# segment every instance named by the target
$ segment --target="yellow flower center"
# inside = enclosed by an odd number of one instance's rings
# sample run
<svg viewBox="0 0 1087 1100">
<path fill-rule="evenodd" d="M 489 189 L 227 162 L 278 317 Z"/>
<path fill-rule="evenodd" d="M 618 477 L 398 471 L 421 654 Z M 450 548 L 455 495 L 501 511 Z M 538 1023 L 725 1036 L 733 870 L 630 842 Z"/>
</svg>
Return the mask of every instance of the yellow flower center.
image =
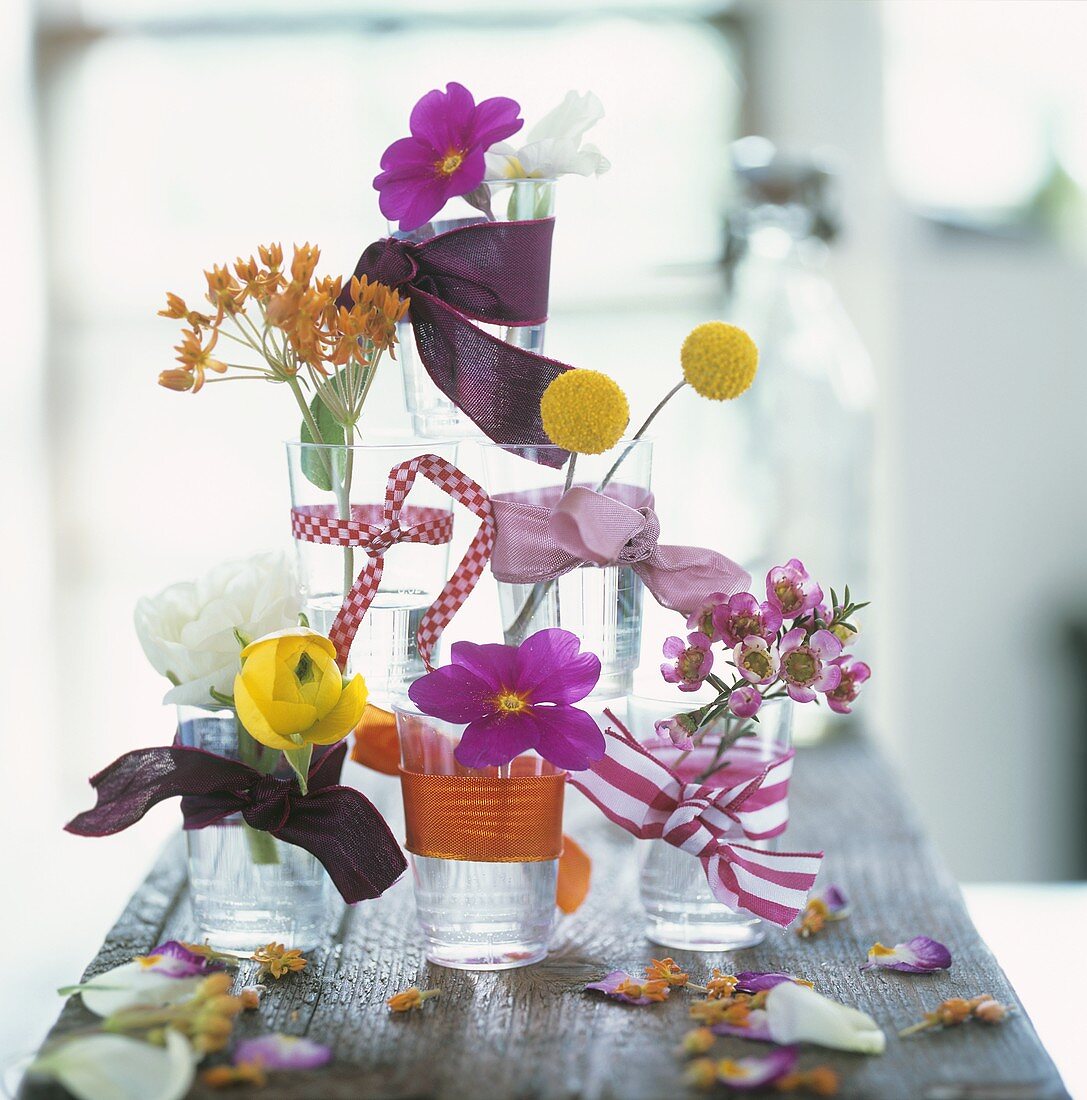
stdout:
<svg viewBox="0 0 1087 1100">
<path fill-rule="evenodd" d="M 773 667 L 768 654 L 765 650 L 757 649 L 748 650 L 743 656 L 742 662 L 745 669 L 761 679 L 769 677 L 772 672 Z"/>
<path fill-rule="evenodd" d="M 527 708 L 528 704 L 524 697 L 513 692 L 505 691 L 496 696 L 494 701 L 497 711 L 504 716 L 519 713 Z"/>
<path fill-rule="evenodd" d="M 439 174 L 447 176 L 451 175 L 459 168 L 463 161 L 463 155 L 454 151 L 450 151 L 443 160 L 439 161 L 436 166 Z"/>
</svg>

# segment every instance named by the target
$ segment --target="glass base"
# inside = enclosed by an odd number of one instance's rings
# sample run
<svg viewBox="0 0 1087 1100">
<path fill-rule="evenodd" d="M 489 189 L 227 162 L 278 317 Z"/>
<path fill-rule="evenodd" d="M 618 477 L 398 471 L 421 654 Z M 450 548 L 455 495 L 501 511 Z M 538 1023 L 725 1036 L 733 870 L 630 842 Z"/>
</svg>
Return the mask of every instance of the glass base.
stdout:
<svg viewBox="0 0 1087 1100">
<path fill-rule="evenodd" d="M 759 919 L 753 918 L 748 922 L 699 922 L 693 919 L 665 920 L 650 917 L 644 933 L 650 941 L 659 945 L 676 949 L 705 952 L 728 952 L 752 947 L 764 941 L 765 935 Z"/>
<path fill-rule="evenodd" d="M 475 945 L 427 944 L 426 956 L 429 962 L 446 968 L 476 971 L 498 971 L 532 965 L 545 959 L 549 951 L 545 946 L 526 952 L 524 944 L 517 943 L 505 944 L 494 943 L 486 946 Z"/>
</svg>

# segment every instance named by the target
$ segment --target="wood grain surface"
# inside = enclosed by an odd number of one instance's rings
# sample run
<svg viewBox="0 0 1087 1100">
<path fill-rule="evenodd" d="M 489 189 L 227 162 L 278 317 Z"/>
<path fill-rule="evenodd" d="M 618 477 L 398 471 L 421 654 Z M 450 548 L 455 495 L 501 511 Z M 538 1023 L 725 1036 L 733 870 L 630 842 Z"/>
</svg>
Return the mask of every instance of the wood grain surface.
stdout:
<svg viewBox="0 0 1087 1100">
<path fill-rule="evenodd" d="M 567 828 L 594 856 L 593 887 L 581 911 L 560 919 L 549 958 L 536 966 L 497 973 L 468 973 L 428 965 L 415 922 L 410 875 L 379 900 L 331 914 L 328 940 L 309 956 L 309 968 L 274 985 L 256 1012 L 243 1015 L 236 1033 L 248 1036 L 269 1029 L 311 1037 L 334 1047 L 335 1062 L 324 1070 L 274 1075 L 261 1100 L 576 1098 L 629 1100 L 696 1096 L 681 1084 L 682 1061 L 673 1051 L 688 1026 L 689 994 L 678 991 L 665 1003 L 639 1009 L 583 992 L 583 984 L 619 967 L 639 975 L 650 958 L 668 953 L 646 941 L 637 893 L 637 842 L 607 822 L 580 797 L 571 798 Z M 820 992 L 871 1014 L 889 1035 L 886 1054 L 874 1058 L 802 1047 L 800 1065 L 832 1064 L 842 1073 L 842 1097 L 1043 1100 L 1068 1095 L 1024 1012 L 995 1028 L 976 1024 L 903 1040 L 895 1033 L 949 996 L 987 995 L 1017 1003 L 1005 975 L 969 920 L 957 886 L 928 843 L 886 765 L 868 743 L 850 738 L 797 752 L 787 847 L 826 849 L 824 881 L 842 884 L 854 902 L 852 916 L 809 941 L 773 930 L 758 947 L 730 955 L 672 952 L 697 981 L 711 968 L 786 971 L 813 981 Z M 86 971 L 89 977 L 170 938 L 197 939 L 188 908 L 183 841 L 170 844 Z M 894 944 L 919 933 L 947 943 L 955 962 L 949 973 L 926 975 L 858 971 L 872 942 Z M 390 995 L 412 985 L 443 991 L 420 1012 L 392 1016 L 384 1005 Z M 52 1035 L 93 1022 L 76 996 L 64 1007 Z M 766 1053 L 766 1045 L 721 1038 L 716 1056 Z M 367 774 L 363 783 L 384 806 L 395 798 L 394 782 Z M 64 1094 L 54 1086 L 28 1081 L 20 1094 L 23 1100 L 51 1100 Z M 223 1096 L 196 1086 L 192 1097 Z M 239 983 L 253 980 L 243 965 Z"/>
</svg>

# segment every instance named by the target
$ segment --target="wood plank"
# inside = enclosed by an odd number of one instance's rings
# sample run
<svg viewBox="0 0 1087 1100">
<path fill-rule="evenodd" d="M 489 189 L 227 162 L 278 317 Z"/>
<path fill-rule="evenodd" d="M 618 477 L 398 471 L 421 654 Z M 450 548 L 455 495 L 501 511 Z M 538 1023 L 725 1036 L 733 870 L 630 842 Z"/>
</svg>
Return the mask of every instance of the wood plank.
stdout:
<svg viewBox="0 0 1087 1100">
<path fill-rule="evenodd" d="M 588 1098 L 633 1100 L 684 1095 L 681 1061 L 671 1053 L 688 1025 L 688 995 L 677 993 L 667 1003 L 644 1008 L 625 1006 L 582 991 L 583 984 L 619 967 L 639 974 L 649 959 L 664 952 L 645 941 L 637 891 L 637 844 L 579 798 L 572 800 L 568 828 L 590 851 L 595 861 L 592 893 L 582 911 L 561 920 L 549 959 L 537 966 L 494 974 L 451 971 L 427 964 L 415 922 L 410 882 L 404 880 L 379 900 L 331 915 L 329 934 L 304 973 L 278 983 L 263 1000 L 259 1017 L 248 1013 L 238 1026 L 242 1035 L 275 1029 L 332 1044 L 337 1060 L 326 1070 L 277 1076 L 260 1095 L 268 1100 L 383 1098 Z M 1005 976 L 969 920 L 958 887 L 932 851 L 890 772 L 869 744 L 848 738 L 798 753 L 788 846 L 827 849 L 826 881 L 841 883 L 853 900 L 853 916 L 812 940 L 772 931 L 762 945 L 730 956 L 674 952 L 678 961 L 700 977 L 716 964 L 726 969 L 782 970 L 809 978 L 822 993 L 870 1013 L 889 1035 L 883 1057 L 838 1054 L 805 1047 L 800 1065 L 831 1064 L 842 1072 L 844 1097 L 917 1098 L 1056 1098 L 1068 1095 L 1024 1012 L 998 1028 L 975 1025 L 901 1041 L 895 1033 L 948 996 L 990 994 L 1003 1002 L 1017 1002 Z M 171 844 L 118 922 L 86 975 L 99 972 L 168 937 L 195 938 L 185 896 L 183 848 Z M 924 933 L 948 943 L 956 963 L 948 974 L 859 973 L 858 968 L 872 942 L 894 943 Z M 443 990 L 422 1012 L 392 1017 L 384 1007 L 386 998 L 411 984 Z M 66 1005 L 52 1035 L 92 1021 L 75 997 Z M 729 1039 L 714 1048 L 720 1057 L 766 1051 L 764 1045 Z M 32 1082 L 20 1093 L 24 1100 L 47 1100 L 57 1093 Z M 217 1095 L 197 1086 L 192 1097 Z"/>
</svg>

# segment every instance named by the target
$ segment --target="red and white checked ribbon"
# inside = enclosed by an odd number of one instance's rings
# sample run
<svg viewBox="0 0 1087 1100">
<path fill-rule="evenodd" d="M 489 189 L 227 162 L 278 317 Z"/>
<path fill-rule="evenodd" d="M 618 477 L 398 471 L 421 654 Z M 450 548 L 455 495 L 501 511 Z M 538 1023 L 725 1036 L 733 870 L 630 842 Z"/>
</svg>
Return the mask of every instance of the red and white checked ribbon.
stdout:
<svg viewBox="0 0 1087 1100">
<path fill-rule="evenodd" d="M 787 789 L 793 755 L 791 751 L 770 761 L 760 773 L 726 789 L 686 782 L 651 753 L 617 722 L 623 732 L 606 729 L 606 755 L 585 771 L 569 773 L 569 782 L 588 797 L 612 821 L 639 839 L 661 839 L 701 860 L 712 892 L 719 901 L 785 927 L 801 912 L 820 868 L 823 852 L 789 853 L 767 851 L 730 841 L 729 836 L 760 840 L 779 835 L 788 826 Z"/>
<path fill-rule="evenodd" d="M 419 474 L 478 516 L 482 523 L 461 562 L 435 601 L 423 615 L 417 630 L 418 648 L 428 670 L 432 670 L 431 655 L 441 633 L 473 589 L 487 565 L 494 543 L 494 523 L 489 496 L 480 486 L 451 463 L 435 454 L 424 454 L 399 464 L 390 471 L 383 505 L 352 505 L 352 519 L 336 518 L 333 505 L 292 508 L 292 533 L 301 541 L 363 548 L 368 558 L 345 599 L 329 631 L 341 669 L 345 667 L 355 634 L 380 585 L 386 551 L 399 543 L 410 542 L 437 545 L 450 542 L 453 529 L 452 515 L 442 509 L 404 506 L 404 501 Z"/>
</svg>

